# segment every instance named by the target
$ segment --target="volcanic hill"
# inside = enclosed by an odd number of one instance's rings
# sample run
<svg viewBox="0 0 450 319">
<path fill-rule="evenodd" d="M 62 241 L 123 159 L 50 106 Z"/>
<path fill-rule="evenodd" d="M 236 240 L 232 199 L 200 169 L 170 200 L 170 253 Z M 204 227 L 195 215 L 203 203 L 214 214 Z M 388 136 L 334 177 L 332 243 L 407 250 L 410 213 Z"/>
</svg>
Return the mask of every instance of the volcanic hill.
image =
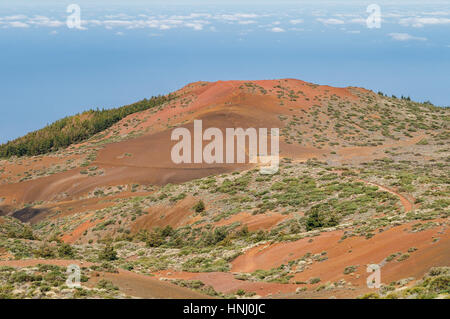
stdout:
<svg viewBox="0 0 450 319">
<path fill-rule="evenodd" d="M 102 297 L 174 297 L 225 296 L 322 297 L 355 297 L 374 292 L 366 286 L 367 264 L 382 263 L 382 288 L 376 290 L 377 296 L 393 294 L 404 298 L 406 291 L 415 296 L 439 296 L 443 290 L 430 291 L 429 281 L 418 281 L 424 276 L 444 278 L 450 265 L 449 208 L 449 109 L 389 96 L 356 87 L 336 88 L 292 79 L 277 80 L 198 82 L 192 83 L 146 107 L 135 107 L 102 130 L 64 148 L 54 148 L 52 152 L 33 156 L 10 156 L 0 160 L 0 265 L 36 270 L 40 262 L 61 267 L 74 260 L 88 265 L 86 288 L 91 294 L 74 296 L 84 298 L 98 294 Z M 203 128 L 280 128 L 280 170 L 274 175 L 260 175 L 258 164 L 175 164 L 171 158 L 173 128 L 184 127 L 193 132 L 193 120 L 203 120 Z M 54 287 L 53 294 L 27 286 L 22 291 L 49 297 L 62 296 L 61 291 Z M 90 114 L 74 118 L 70 125 L 87 126 Z M 118 286 L 119 290 L 109 289 L 105 282 Z M 418 284 L 423 290 L 404 289 Z M 26 142 L 26 137 L 10 144 Z M 33 136 L 38 137 L 46 134 L 37 132 Z M 169 281 L 162 282 L 147 275 Z"/>
</svg>

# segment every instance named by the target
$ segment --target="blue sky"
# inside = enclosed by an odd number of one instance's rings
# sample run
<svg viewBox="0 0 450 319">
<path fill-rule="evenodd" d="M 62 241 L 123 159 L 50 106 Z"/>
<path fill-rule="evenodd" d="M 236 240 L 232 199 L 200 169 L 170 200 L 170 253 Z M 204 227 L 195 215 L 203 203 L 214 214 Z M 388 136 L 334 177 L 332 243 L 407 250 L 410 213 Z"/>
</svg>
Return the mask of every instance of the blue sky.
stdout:
<svg viewBox="0 0 450 319">
<path fill-rule="evenodd" d="M 0 142 L 5 142 L 39 128 L 62 117 L 95 107 L 116 107 L 148 97 L 173 91 L 192 81 L 205 80 L 296 78 L 316 83 L 337 86 L 359 86 L 390 94 L 410 96 L 419 101 L 429 100 L 437 105 L 450 105 L 450 5 L 448 1 L 427 1 L 425 6 L 421 1 L 349 1 L 221 1 L 205 0 L 151 1 L 3 0 L 0 4 Z M 67 27 L 67 5 L 78 4 L 81 10 L 81 25 L 79 29 Z M 371 2 L 380 6 L 381 28 L 368 28 L 366 20 L 369 15 L 366 9 Z"/>
</svg>

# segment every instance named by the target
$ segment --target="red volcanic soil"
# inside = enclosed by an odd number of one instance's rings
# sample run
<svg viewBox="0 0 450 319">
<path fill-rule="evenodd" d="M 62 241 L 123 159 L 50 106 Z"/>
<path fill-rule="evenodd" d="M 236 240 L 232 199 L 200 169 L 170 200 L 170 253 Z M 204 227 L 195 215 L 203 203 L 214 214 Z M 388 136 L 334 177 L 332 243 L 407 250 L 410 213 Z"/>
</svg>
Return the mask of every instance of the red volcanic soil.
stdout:
<svg viewBox="0 0 450 319">
<path fill-rule="evenodd" d="M 117 205 L 117 201 L 123 199 L 127 199 L 132 198 L 138 196 L 148 196 L 154 192 L 137 192 L 125 191 L 120 193 L 106 196 L 78 199 L 80 200 L 63 201 L 41 205 L 34 206 L 37 208 L 44 207 L 51 212 L 59 211 L 61 213 L 56 216 L 52 216 L 49 218 L 58 218 L 64 216 L 72 215 L 78 213 L 93 211 L 103 209 L 112 206 Z M 30 221 L 33 222 L 42 219 L 42 217 L 39 217 L 34 220 Z"/>
<path fill-rule="evenodd" d="M 204 128 L 215 127 L 223 130 L 227 127 L 252 127 L 263 128 L 282 127 L 278 116 L 287 111 L 285 107 L 306 109 L 318 102 L 314 99 L 337 97 L 346 100 L 358 100 L 356 93 L 363 89 L 347 88 L 336 88 L 314 85 L 303 81 L 291 79 L 251 81 L 222 81 L 211 83 L 203 82 L 191 83 L 173 94 L 179 97 L 157 110 L 152 109 L 131 115 L 114 125 L 108 132 L 118 131 L 120 135 L 135 130 L 147 130 L 147 133 L 140 137 L 106 145 L 99 152 L 96 161 L 92 164 L 105 172 L 101 176 L 90 176 L 79 174 L 82 169 L 78 168 L 29 181 L 14 184 L 0 185 L 0 197 L 4 197 L 3 210 L 12 210 L 28 203 L 78 199 L 98 187 L 120 185 L 132 183 L 161 185 L 169 183 L 178 183 L 210 175 L 250 168 L 252 165 L 236 164 L 217 164 L 213 165 L 195 164 L 174 164 L 171 159 L 171 148 L 177 141 L 171 141 L 172 128 L 177 125 L 183 125 L 192 132 L 192 119 L 203 119 Z M 303 159 L 314 158 L 327 152 L 313 148 L 289 145 L 281 141 L 280 148 L 281 155 Z M 60 163 L 61 159 L 42 155 L 36 163 L 32 160 L 23 160 L 28 170 Z M 288 100 L 282 102 L 286 104 L 281 108 L 279 95 L 281 91 L 293 92 L 299 96 L 295 102 Z M 87 142 L 71 147 L 76 150 L 81 145 L 88 146 Z M 134 125 L 128 125 L 136 120 L 140 120 Z"/>
<path fill-rule="evenodd" d="M 34 205 L 33 208 L 26 208 L 22 210 L 31 210 L 31 214 L 18 216 L 18 211 L 12 215 L 25 222 L 29 222 L 33 224 L 41 221 L 46 218 L 54 219 L 70 215 L 103 209 L 117 204 L 117 200 L 130 198 L 138 196 L 144 196 L 152 194 L 152 192 L 137 192 L 125 191 L 118 194 L 114 194 L 106 196 L 58 201 L 50 203 L 47 202 L 39 205 Z"/>
<path fill-rule="evenodd" d="M 142 216 L 135 221 L 131 227 L 132 233 L 135 233 L 142 229 L 150 230 L 156 227 L 162 227 L 169 226 L 176 228 L 184 226 L 190 223 L 191 217 L 194 213 L 193 209 L 192 209 L 196 202 L 193 197 L 186 197 L 186 198 L 178 202 L 172 207 L 167 208 L 159 206 L 151 207 L 148 211 L 149 214 Z"/>
<path fill-rule="evenodd" d="M 59 156 L 46 155 L 48 156 L 43 155 L 35 157 L 23 157 L 13 161 L 4 160 L 0 160 L 0 168 L 3 170 L 0 173 L 0 184 L 4 184 L 17 183 L 24 177 L 26 172 L 39 171 L 43 171 L 50 168 L 55 167 L 58 165 L 62 166 L 69 161 L 73 161 L 81 159 L 82 156 L 74 154 L 74 155 L 63 156 L 57 157 Z"/>
<path fill-rule="evenodd" d="M 242 213 L 235 214 L 228 218 L 219 221 L 214 223 L 215 227 L 230 225 L 234 223 L 239 222 L 243 225 L 247 226 L 249 231 L 262 230 L 269 230 L 271 229 L 282 221 L 288 218 L 290 216 L 271 212 L 267 212 L 263 214 L 253 215 L 249 213 L 245 212 L 240 212 Z M 197 227 L 204 226 L 204 222 L 195 226 Z"/>
<path fill-rule="evenodd" d="M 358 98 L 354 93 L 355 88 L 339 88 L 317 85 L 295 79 L 282 79 L 280 80 L 237 81 L 199 82 L 188 85 L 175 93 L 184 96 L 192 96 L 193 100 L 193 104 L 200 107 L 206 105 L 219 104 L 223 104 L 231 101 L 238 102 L 246 96 L 261 95 L 268 99 L 278 100 L 279 91 L 292 91 L 298 95 L 296 103 L 290 103 L 291 101 L 286 101 L 287 105 L 309 107 L 317 103 L 315 97 L 327 97 L 335 96 L 345 100 L 357 100 Z M 355 89 L 362 92 L 366 90 L 360 89 Z"/>
<path fill-rule="evenodd" d="M 155 298 L 162 299 L 201 299 L 210 298 L 210 297 L 186 288 L 180 287 L 170 283 L 159 280 L 153 277 L 119 269 L 119 273 L 100 273 L 99 277 L 92 276 L 87 285 L 93 287 L 101 279 L 106 279 L 111 281 L 115 285 L 119 287 L 120 291 L 127 295 L 139 298 L 151 299 Z"/>
<path fill-rule="evenodd" d="M 201 273 L 180 272 L 166 271 L 162 271 L 154 275 L 160 278 L 178 279 L 191 280 L 198 280 L 202 282 L 207 286 L 211 286 L 217 291 L 226 294 L 234 294 L 236 291 L 241 289 L 247 292 L 255 292 L 258 296 L 266 297 L 269 295 L 274 295 L 282 293 L 293 293 L 299 285 L 291 284 L 272 283 L 264 282 L 252 282 L 235 279 L 232 273 L 217 272 Z"/>
<path fill-rule="evenodd" d="M 65 234 L 62 236 L 61 240 L 66 243 L 72 244 L 73 243 L 80 238 L 85 231 L 88 230 L 104 220 L 101 219 L 100 219 L 92 221 L 88 220 L 84 222 L 74 229 L 71 233 Z M 86 217 L 88 218 L 94 214 L 88 214 Z"/>
<path fill-rule="evenodd" d="M 445 266 L 450 264 L 450 231 L 444 226 L 432 228 L 418 232 L 411 232 L 410 227 L 418 222 L 414 222 L 394 227 L 379 233 L 369 239 L 362 237 L 352 237 L 342 240 L 343 231 L 336 231 L 321 233 L 318 237 L 306 238 L 293 242 L 284 243 L 266 244 L 251 248 L 232 262 L 232 272 L 252 272 L 258 269 L 271 269 L 293 260 L 299 259 L 307 253 L 315 254 L 327 252 L 328 260 L 316 262 L 307 269 L 295 275 L 293 280 L 300 281 L 307 281 L 315 276 L 321 278 L 321 282 L 335 282 L 341 279 L 352 282 L 352 284 L 364 287 L 367 276 L 366 267 L 370 264 L 378 264 L 390 255 L 399 252 L 406 253 L 408 249 L 414 247 L 419 250 L 411 253 L 409 258 L 401 262 L 395 261 L 387 262 L 382 269 L 382 282 L 388 284 L 393 281 L 409 277 L 420 278 L 433 266 Z M 343 274 L 345 267 L 359 265 L 357 272 L 353 276 Z M 439 238 L 439 242 L 433 242 L 433 238 Z"/>
<path fill-rule="evenodd" d="M 126 198 L 130 198 L 134 196 L 144 196 L 150 194 L 150 192 L 142 193 L 123 192 L 119 194 L 102 197 L 87 198 L 78 200 L 66 201 L 59 202 L 52 204 L 41 205 L 51 210 L 53 212 L 58 211 L 62 212 L 57 216 L 50 218 L 54 218 L 71 215 L 78 213 L 83 212 L 93 211 L 103 209 L 117 204 L 116 200 Z M 39 208 L 40 206 L 34 206 Z"/>
<path fill-rule="evenodd" d="M 0 260 L 7 260 L 14 259 L 14 256 L 10 253 L 8 251 L 5 247 L 0 247 Z"/>
<path fill-rule="evenodd" d="M 172 121 L 177 122 L 181 122 L 178 117 L 184 117 L 190 113 L 194 113 L 204 108 L 220 106 L 240 105 L 245 104 L 258 109 L 267 105 L 279 105 L 280 101 L 278 97 L 280 90 L 291 91 L 295 92 L 298 96 L 295 102 L 290 100 L 284 101 L 285 105 L 289 107 L 302 108 L 308 108 L 318 102 L 318 98 L 331 97 L 338 97 L 344 100 L 357 101 L 358 99 L 356 92 L 363 92 L 368 93 L 369 91 L 357 88 L 338 88 L 327 86 L 316 85 L 299 80 L 293 79 L 283 79 L 279 80 L 239 81 L 197 82 L 189 84 L 174 93 L 179 99 L 172 101 L 168 105 L 158 112 L 151 110 L 131 115 L 114 126 L 114 130 L 119 130 L 121 134 L 126 134 L 136 129 L 129 125 L 123 125 L 128 121 L 132 123 L 137 120 L 144 121 L 137 124 L 137 128 L 142 129 L 149 129 L 153 131 L 162 129 L 164 123 Z"/>
</svg>

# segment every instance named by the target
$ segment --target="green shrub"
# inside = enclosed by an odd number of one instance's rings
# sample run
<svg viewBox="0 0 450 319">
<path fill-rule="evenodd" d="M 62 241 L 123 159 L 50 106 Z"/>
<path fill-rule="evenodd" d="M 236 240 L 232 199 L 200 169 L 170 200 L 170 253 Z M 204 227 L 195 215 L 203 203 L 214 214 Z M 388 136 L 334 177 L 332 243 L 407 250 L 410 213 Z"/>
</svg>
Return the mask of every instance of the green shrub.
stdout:
<svg viewBox="0 0 450 319">
<path fill-rule="evenodd" d="M 75 256 L 75 252 L 74 249 L 68 244 L 64 243 L 59 247 L 58 251 L 59 257 L 64 258 L 72 258 Z"/>
<path fill-rule="evenodd" d="M 200 213 L 204 211 L 205 209 L 205 205 L 203 201 L 201 200 L 199 201 L 195 204 L 193 208 L 196 213 Z"/>
<path fill-rule="evenodd" d="M 96 287 L 100 289 L 111 290 L 118 290 L 120 289 L 116 286 L 110 281 L 105 279 L 102 279 L 97 283 Z"/>
<path fill-rule="evenodd" d="M 55 258 L 56 254 L 54 248 L 45 243 L 39 247 L 35 252 L 35 254 L 37 257 L 49 259 L 50 258 Z"/>
<path fill-rule="evenodd" d="M 103 250 L 99 253 L 99 259 L 102 260 L 111 261 L 116 260 L 118 259 L 116 251 L 115 252 L 114 247 L 109 244 L 107 244 Z"/>
<path fill-rule="evenodd" d="M 306 220 L 306 229 L 309 231 L 317 228 L 338 226 L 339 222 L 338 217 L 329 211 L 326 212 L 318 210 L 321 208 L 317 207 L 313 207 L 309 213 L 308 212 L 308 216 Z"/>
<path fill-rule="evenodd" d="M 358 266 L 349 266 L 345 268 L 343 273 L 345 274 L 349 274 L 355 272 L 357 270 Z"/>
</svg>

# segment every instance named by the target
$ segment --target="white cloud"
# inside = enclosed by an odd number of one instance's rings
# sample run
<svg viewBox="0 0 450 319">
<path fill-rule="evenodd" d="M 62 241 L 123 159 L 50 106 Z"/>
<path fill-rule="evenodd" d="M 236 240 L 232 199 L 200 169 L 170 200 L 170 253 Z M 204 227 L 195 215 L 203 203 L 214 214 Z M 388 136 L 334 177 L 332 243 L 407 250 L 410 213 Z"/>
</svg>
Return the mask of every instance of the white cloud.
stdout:
<svg viewBox="0 0 450 319">
<path fill-rule="evenodd" d="M 193 29 L 198 31 L 203 29 L 203 25 L 200 23 L 186 23 L 185 26 L 188 27 L 193 28 Z"/>
<path fill-rule="evenodd" d="M 192 13 L 188 15 L 173 15 L 169 17 L 169 19 L 180 20 L 189 20 L 201 18 L 212 18 L 212 15 L 208 13 Z M 167 16 L 159 16 L 159 18 L 164 18 Z"/>
<path fill-rule="evenodd" d="M 353 23 L 365 25 L 367 24 L 367 19 L 361 18 L 355 18 L 353 19 L 352 19 L 348 22 Z"/>
<path fill-rule="evenodd" d="M 261 13 L 225 12 L 220 14 L 208 13 L 162 14 L 136 14 L 132 15 L 121 13 L 111 13 L 90 19 L 82 19 L 83 28 L 90 27 L 100 27 L 116 31 L 122 31 L 126 29 L 152 29 L 156 32 L 174 29 L 207 30 L 215 31 L 220 23 L 238 25 L 244 30 L 246 25 L 274 32 L 284 32 L 292 30 L 304 30 L 295 28 L 305 26 L 305 21 L 297 15 L 291 14 Z M 383 12 L 383 18 L 389 17 L 388 22 L 397 23 L 404 26 L 421 27 L 431 25 L 450 25 L 450 12 L 440 11 L 416 13 L 410 12 L 399 14 L 395 12 Z M 348 29 L 359 29 L 357 25 L 366 25 L 366 19 L 363 13 L 345 13 L 329 15 L 324 11 L 311 13 L 316 21 L 326 26 L 334 26 L 348 33 L 357 33 L 361 31 Z M 65 26 L 65 15 L 58 18 L 41 16 L 30 16 L 18 14 L 0 17 L 0 27 L 7 27 L 23 28 L 32 27 L 43 27 L 56 28 Z M 426 38 L 416 37 L 393 33 L 390 37 L 398 41 L 419 40 L 426 40 Z M 268 21 L 261 18 L 271 18 Z"/>
<path fill-rule="evenodd" d="M 52 27 L 60 27 L 64 25 L 65 25 L 65 23 L 61 21 L 53 19 L 51 19 L 45 16 L 36 16 L 27 20 L 26 19 L 26 23 L 37 26 Z"/>
<path fill-rule="evenodd" d="M 149 28 L 161 30 L 167 30 L 177 28 L 184 28 L 196 30 L 196 31 L 203 30 L 209 25 L 208 30 L 215 31 L 215 26 L 211 26 L 212 22 L 216 22 L 229 23 L 243 25 L 250 25 L 257 24 L 259 18 L 270 16 L 269 14 L 241 13 L 236 13 L 222 14 L 200 13 L 193 13 L 181 15 L 154 15 L 152 16 L 144 14 L 131 15 L 122 13 L 111 13 L 97 18 L 87 19 L 82 17 L 82 28 L 87 30 L 87 27 L 102 27 L 109 30 L 118 28 L 129 29 L 138 29 Z M 65 16 L 60 20 L 55 19 L 50 17 L 40 16 L 29 17 L 25 15 L 12 15 L 10 16 L 0 17 L 0 25 L 4 27 L 49 27 L 54 28 L 64 26 L 66 17 Z"/>
<path fill-rule="evenodd" d="M 162 18 L 151 18 L 131 20 L 82 20 L 87 25 L 98 26 L 102 26 L 107 29 L 120 28 L 133 29 L 150 28 L 162 30 L 167 30 L 175 28 L 183 27 L 190 28 L 196 30 L 203 30 L 204 26 L 210 24 L 210 22 L 206 20 L 189 20 L 179 16 L 176 19 L 174 15 L 169 18 L 166 17 Z"/>
<path fill-rule="evenodd" d="M 117 13 L 119 14 L 106 15 L 105 18 L 109 20 L 120 19 L 129 19 L 133 17 L 129 15 L 124 13 Z"/>
<path fill-rule="evenodd" d="M 107 20 L 101 21 L 95 20 L 95 23 L 99 23 L 101 25 L 105 26 L 105 28 L 110 29 L 117 27 L 136 28 L 144 26 L 138 21 L 116 20 Z"/>
<path fill-rule="evenodd" d="M 312 16 L 325 16 L 325 11 L 323 10 L 313 10 L 311 13 Z"/>
<path fill-rule="evenodd" d="M 393 40 L 400 41 L 407 41 L 414 40 L 421 41 L 425 41 L 428 39 L 426 38 L 413 36 L 407 33 L 390 33 L 388 34 Z"/>
<path fill-rule="evenodd" d="M 246 20 L 258 18 L 259 16 L 256 14 L 250 13 L 252 14 L 242 13 L 236 13 L 232 14 L 223 14 L 215 15 L 213 18 L 216 20 L 229 21 L 233 21 Z"/>
<path fill-rule="evenodd" d="M 8 16 L 0 18 L 0 20 L 5 27 L 20 28 L 27 28 L 32 26 L 41 27 L 59 27 L 64 25 L 65 23 L 61 21 L 49 18 L 44 16 L 40 16 L 28 17 L 24 15 L 16 15 L 12 16 Z"/>
<path fill-rule="evenodd" d="M 346 23 L 342 20 L 333 18 L 327 19 L 319 18 L 316 20 L 326 25 L 340 25 Z"/>
<path fill-rule="evenodd" d="M 286 31 L 282 28 L 278 27 L 275 27 L 271 29 L 271 32 L 280 33 L 280 32 L 284 32 Z"/>
<path fill-rule="evenodd" d="M 415 17 L 413 18 L 406 18 L 400 19 L 399 23 L 404 26 L 423 27 L 427 25 L 435 25 L 450 24 L 450 18 L 424 17 Z"/>
<path fill-rule="evenodd" d="M 432 12 L 426 12 L 422 14 L 427 15 L 435 15 L 439 16 L 446 15 L 450 15 L 450 11 L 434 11 Z"/>
<path fill-rule="evenodd" d="M 6 24 L 10 26 L 10 27 L 17 28 L 28 28 L 29 26 L 28 24 L 18 21 L 12 21 L 14 22 L 10 22 Z"/>
<path fill-rule="evenodd" d="M 110 30 L 117 28 L 133 29 L 144 28 L 152 28 L 162 30 L 167 30 L 175 28 L 187 28 L 195 30 L 203 30 L 205 26 L 212 23 L 206 19 L 214 17 L 212 14 L 204 13 L 194 13 L 187 15 L 174 16 L 160 15 L 156 17 L 151 17 L 146 15 L 140 14 L 134 17 L 123 13 L 106 15 L 100 18 L 92 19 L 82 19 L 82 29 L 86 29 L 90 26 L 99 27 L 103 27 Z M 44 16 L 36 16 L 30 17 L 23 15 L 10 16 L 0 17 L 0 25 L 5 28 L 12 27 L 20 28 L 33 27 L 49 27 L 54 28 L 61 27 L 66 25 L 65 18 L 60 20 Z M 235 19 L 243 24 L 248 24 L 257 22 L 249 19 L 257 16 L 254 14 L 243 14 L 237 13 L 229 16 L 230 19 Z"/>
<path fill-rule="evenodd" d="M 189 17 L 194 18 L 211 18 L 212 16 L 211 14 L 207 13 L 191 13 L 189 16 Z"/>
<path fill-rule="evenodd" d="M 358 14 L 354 13 L 336 13 L 338 14 L 334 14 L 334 16 L 343 18 L 344 17 L 358 17 Z"/>
<path fill-rule="evenodd" d="M 383 17 L 390 18 L 398 18 L 406 16 L 402 13 L 394 12 L 383 12 L 382 15 Z"/>
<path fill-rule="evenodd" d="M 0 20 L 10 21 L 13 20 L 23 20 L 27 19 L 27 16 L 23 15 L 12 15 L 14 16 L 9 16 L 1 17 Z"/>
<path fill-rule="evenodd" d="M 300 24 L 304 22 L 304 20 L 302 19 L 292 19 L 294 20 L 290 20 L 289 22 L 294 25 Z"/>
<path fill-rule="evenodd" d="M 254 24 L 257 22 L 253 20 L 241 20 L 243 21 L 239 21 L 238 24 L 245 25 Z"/>
</svg>

